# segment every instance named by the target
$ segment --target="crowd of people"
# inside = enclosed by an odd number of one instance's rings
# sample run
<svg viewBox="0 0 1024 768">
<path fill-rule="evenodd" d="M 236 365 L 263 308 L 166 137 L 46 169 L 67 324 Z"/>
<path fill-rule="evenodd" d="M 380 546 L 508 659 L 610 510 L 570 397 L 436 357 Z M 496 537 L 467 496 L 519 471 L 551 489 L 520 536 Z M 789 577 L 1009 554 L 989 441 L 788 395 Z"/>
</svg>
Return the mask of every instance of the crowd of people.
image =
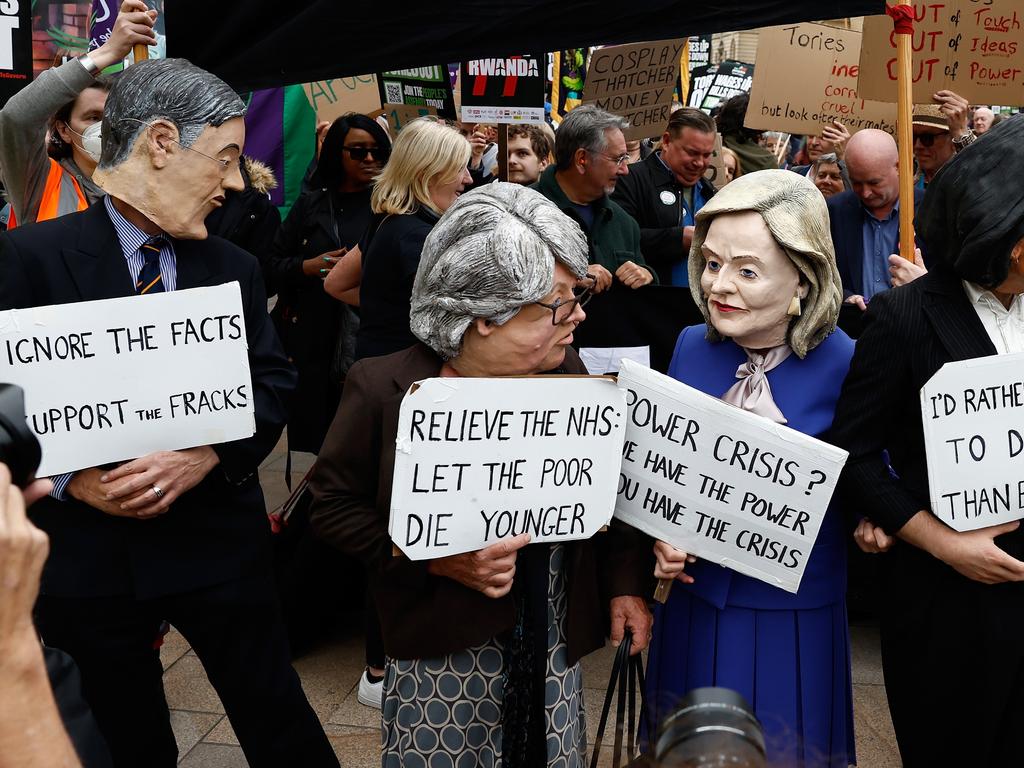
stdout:
<svg viewBox="0 0 1024 768">
<path fill-rule="evenodd" d="M 1024 619 L 1024 546 L 1016 523 L 958 534 L 931 514 L 918 392 L 946 362 L 1024 351 L 1020 146 L 1024 118 L 1003 119 L 947 90 L 913 110 L 914 168 L 903 168 L 891 134 L 830 123 L 814 136 L 770 139 L 744 126 L 748 95 L 731 97 L 714 115 L 678 104 L 658 136 L 627 142 L 628 121 L 592 106 L 576 107 L 557 125 L 486 126 L 419 118 L 394 135 L 377 118 L 349 113 L 320 128 L 305 187 L 283 222 L 265 193 L 276 183 L 266 167 L 244 154 L 244 102 L 219 78 L 176 58 L 142 62 L 111 78 L 100 72 L 153 39 L 154 14 L 139 0 L 126 0 L 104 45 L 41 75 L 0 109 L 0 172 L 10 209 L 0 244 L 0 310 L 157 293 L 233 281 L 240 283 L 255 407 L 255 433 L 248 439 L 153 454 L 38 481 L 21 492 L 0 469 L 0 703 L 13 717 L 0 718 L 0 765 L 173 766 L 179 757 L 161 681 L 160 639 L 173 624 L 201 659 L 251 766 L 339 765 L 291 664 L 298 638 L 283 611 L 258 467 L 286 429 L 289 449 L 317 455 L 307 480 L 309 535 L 365 570 L 366 658 L 358 700 L 381 711 L 382 766 L 581 766 L 587 762 L 588 731 L 580 659 L 611 641 L 648 654 L 642 737 L 649 765 L 659 722 L 693 689 L 718 685 L 741 693 L 762 725 L 767 765 L 841 768 L 856 763 L 847 600 L 849 544 L 876 557 L 882 587 L 875 598 L 889 706 L 905 766 L 1014 765 L 1024 757 L 1013 726 L 1024 692 L 1024 657 L 1015 631 Z M 589 374 L 573 336 L 602 298 L 658 292 L 695 307 L 703 323 L 680 329 L 667 374 L 699 391 L 845 449 L 851 455 L 796 594 L 703 560 L 616 521 L 589 540 L 537 545 L 525 533 L 474 552 L 415 562 L 394 554 L 388 527 L 401 397 L 422 378 Z M 916 252 L 899 254 L 899 177 L 915 175 Z M 655 578 L 678 581 L 664 605 L 650 603 Z M 501 147 L 507 148 L 505 179 L 497 179 Z M 349 585 L 323 591 L 340 604 Z"/>
</svg>

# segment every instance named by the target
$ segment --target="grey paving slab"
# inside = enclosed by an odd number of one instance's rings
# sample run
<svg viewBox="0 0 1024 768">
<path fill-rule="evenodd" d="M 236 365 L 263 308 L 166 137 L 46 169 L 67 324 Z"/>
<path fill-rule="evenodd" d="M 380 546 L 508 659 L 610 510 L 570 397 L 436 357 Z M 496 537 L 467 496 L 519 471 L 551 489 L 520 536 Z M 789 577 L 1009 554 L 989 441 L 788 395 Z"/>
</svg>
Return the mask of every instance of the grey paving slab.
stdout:
<svg viewBox="0 0 1024 768">
<path fill-rule="evenodd" d="M 248 763 L 240 747 L 234 746 L 200 743 L 193 748 L 187 755 L 178 762 L 182 768 L 248 768 Z"/>
<path fill-rule="evenodd" d="M 178 747 L 179 761 L 200 742 L 207 733 L 222 719 L 222 715 L 208 713 L 190 712 L 178 710 L 172 710 L 170 714 L 172 727 Z"/>
</svg>

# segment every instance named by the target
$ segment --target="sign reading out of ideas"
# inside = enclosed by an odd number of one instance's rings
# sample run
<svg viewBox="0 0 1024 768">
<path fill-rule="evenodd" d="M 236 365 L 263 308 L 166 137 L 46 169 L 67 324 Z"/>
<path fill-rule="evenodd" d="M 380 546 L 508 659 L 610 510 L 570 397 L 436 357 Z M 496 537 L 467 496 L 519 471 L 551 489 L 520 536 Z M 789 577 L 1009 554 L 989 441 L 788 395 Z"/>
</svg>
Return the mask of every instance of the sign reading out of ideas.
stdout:
<svg viewBox="0 0 1024 768">
<path fill-rule="evenodd" d="M 759 62 L 753 81 L 745 125 L 753 129 L 781 131 L 793 134 L 819 135 L 824 124 L 838 122 L 846 126 L 851 133 L 867 128 L 881 129 L 891 134 L 895 132 L 896 104 L 864 100 L 857 93 L 861 39 L 860 31 L 838 29 L 822 24 L 802 23 L 765 29 L 760 32 L 759 45 L 773 54 Z M 800 88 L 790 88 L 794 73 L 800 73 Z"/>
<path fill-rule="evenodd" d="M 1024 103 L 1024 5 L 1020 0 L 947 0 L 943 2 L 912 2 L 914 18 L 911 73 L 914 103 L 930 105 L 934 93 L 943 89 L 952 90 L 972 103 L 1019 105 Z M 858 90 L 863 98 L 896 101 L 897 75 L 896 39 L 891 18 L 884 16 L 865 17 Z"/>
<path fill-rule="evenodd" d="M 138 457 L 155 451 L 179 449 L 246 438 L 255 432 L 252 389 L 239 284 L 235 281 L 224 285 L 129 297 L 0 312 L 0 380 L 24 388 L 28 423 L 43 445 L 39 476 L 48 476 Z"/>
<path fill-rule="evenodd" d="M 957 531 L 968 531 L 1024 518 L 1024 377 L 1024 353 L 989 357 L 945 364 L 920 391 L 932 513 Z"/>
<path fill-rule="evenodd" d="M 399 417 L 389 530 L 393 543 L 411 560 L 431 559 L 481 549 L 502 539 L 529 532 L 534 542 L 566 541 L 589 538 L 612 519 L 616 485 L 624 428 L 624 396 L 608 377 L 542 377 L 528 378 L 433 378 L 418 383 L 403 399 Z"/>
<path fill-rule="evenodd" d="M 723 402 L 654 371 L 624 360 L 617 383 L 626 395 L 626 430 L 615 516 L 631 526 L 686 551 L 795 594 L 846 457 L 845 451 Z"/>
</svg>

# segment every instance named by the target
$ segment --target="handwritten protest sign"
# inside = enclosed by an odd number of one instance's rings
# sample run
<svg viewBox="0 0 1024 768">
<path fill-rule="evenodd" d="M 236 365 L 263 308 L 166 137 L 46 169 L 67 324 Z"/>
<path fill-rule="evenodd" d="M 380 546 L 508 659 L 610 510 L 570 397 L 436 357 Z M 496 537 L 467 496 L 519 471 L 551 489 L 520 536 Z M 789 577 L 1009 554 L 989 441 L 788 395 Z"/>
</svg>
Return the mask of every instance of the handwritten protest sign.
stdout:
<svg viewBox="0 0 1024 768">
<path fill-rule="evenodd" d="M 914 26 L 912 38 L 912 62 L 913 98 L 916 103 L 932 103 L 932 96 L 937 90 L 948 89 L 954 91 L 972 103 L 1024 104 L 1024 32 L 1021 21 L 1024 5 L 1020 0 L 947 0 L 943 2 L 913 2 Z M 885 16 L 865 17 L 858 89 L 861 98 L 895 102 L 897 76 L 895 35 L 892 20 Z"/>
<path fill-rule="evenodd" d="M 410 122 L 421 117 L 429 116 L 436 117 L 438 113 L 431 107 L 418 107 L 402 104 L 385 104 L 380 112 L 387 119 L 392 135 L 396 134 Z M 375 118 L 376 114 L 371 113 Z"/>
<path fill-rule="evenodd" d="M 627 141 L 660 135 L 667 123 L 670 115 L 673 93 L 680 68 L 680 55 L 689 42 L 685 39 L 671 40 L 606 47 L 593 51 L 586 79 L 583 101 L 625 118 L 631 125 L 624 133 Z"/>
<path fill-rule="evenodd" d="M 987 357 L 945 364 L 921 389 L 921 404 L 926 450 L 932 513 L 957 531 L 967 531 L 1024 518 L 1024 354 Z"/>
<path fill-rule="evenodd" d="M 0 104 L 4 103 L 31 81 L 33 72 L 32 51 L 32 0 L 3 0 L 0 4 Z"/>
<path fill-rule="evenodd" d="M 425 380 L 406 395 L 400 409 L 389 531 L 394 544 L 411 560 L 428 559 L 476 550 L 505 538 L 529 531 L 533 541 L 563 541 L 588 538 L 609 522 L 613 511 L 623 432 L 623 395 L 609 378 L 543 376 L 534 378 L 472 379 L 440 378 Z"/>
<path fill-rule="evenodd" d="M 823 124 L 841 122 L 852 133 L 865 128 L 876 128 L 895 134 L 896 104 L 864 100 L 857 93 L 861 32 L 817 24 L 803 23 L 769 28 L 760 31 L 759 45 L 772 53 L 759 62 L 753 81 L 745 125 L 752 129 L 780 131 L 793 134 L 819 135 Z M 793 73 L 800 73 L 800 87 L 792 88 Z"/>
<path fill-rule="evenodd" d="M 545 77 L 541 70 L 542 58 L 536 55 L 525 55 L 471 60 L 462 63 L 459 78 L 461 90 L 461 109 L 462 121 L 468 123 L 490 123 L 503 124 L 526 123 L 540 124 L 544 123 L 544 99 Z"/>
<path fill-rule="evenodd" d="M 615 516 L 627 524 L 679 548 L 791 592 L 796 592 L 847 454 L 840 449 L 720 401 L 656 372 L 624 359 L 617 383 L 626 395 L 626 429 Z"/>
<path fill-rule="evenodd" d="M 711 160 L 705 172 L 704 177 L 717 188 L 720 188 L 727 184 L 726 169 L 724 159 L 722 138 L 721 134 L 716 133 Z"/>
<path fill-rule="evenodd" d="M 0 312 L 0 381 L 18 384 L 25 390 L 28 422 L 43 446 L 41 477 L 138 457 L 154 451 L 179 449 L 246 438 L 254 433 L 253 397 L 239 285 L 235 281 L 221 286 Z"/>
<path fill-rule="evenodd" d="M 303 87 L 310 104 L 316 112 L 318 120 L 332 122 L 342 115 L 351 112 L 359 114 L 369 114 L 381 108 L 379 91 L 375 74 L 347 77 L 306 83 Z"/>
<path fill-rule="evenodd" d="M 377 75 L 380 99 L 383 104 L 403 104 L 416 107 L 428 107 L 434 109 L 438 115 L 447 119 L 457 120 L 451 78 L 446 65 L 439 65 L 408 69 L 388 71 Z"/>
</svg>

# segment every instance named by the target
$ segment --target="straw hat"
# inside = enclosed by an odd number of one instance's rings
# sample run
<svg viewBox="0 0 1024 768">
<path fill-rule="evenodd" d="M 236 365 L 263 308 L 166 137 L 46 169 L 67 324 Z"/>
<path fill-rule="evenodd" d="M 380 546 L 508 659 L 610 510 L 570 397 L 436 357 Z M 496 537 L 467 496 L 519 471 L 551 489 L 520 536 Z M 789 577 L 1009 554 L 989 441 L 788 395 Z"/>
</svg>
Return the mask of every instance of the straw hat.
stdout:
<svg viewBox="0 0 1024 768">
<path fill-rule="evenodd" d="M 922 104 L 920 105 L 915 105 L 912 116 L 912 126 L 918 126 L 938 129 L 949 132 L 949 126 L 947 118 L 941 111 L 938 105 L 930 104 Z"/>
</svg>

